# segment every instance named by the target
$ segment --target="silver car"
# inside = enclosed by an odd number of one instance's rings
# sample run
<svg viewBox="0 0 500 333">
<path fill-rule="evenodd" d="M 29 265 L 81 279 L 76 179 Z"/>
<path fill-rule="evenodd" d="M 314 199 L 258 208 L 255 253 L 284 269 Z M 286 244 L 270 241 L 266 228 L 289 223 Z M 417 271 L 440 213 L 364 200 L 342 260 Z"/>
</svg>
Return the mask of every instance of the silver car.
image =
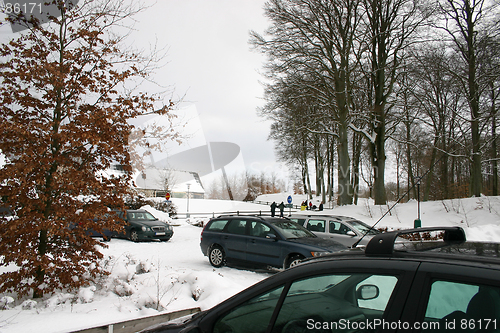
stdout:
<svg viewBox="0 0 500 333">
<path fill-rule="evenodd" d="M 309 215 L 295 214 L 288 217 L 290 219 L 302 225 L 319 237 L 330 238 L 342 244 L 350 247 L 362 237 L 364 237 L 358 245 L 366 245 L 373 236 L 380 233 L 380 231 L 373 229 L 370 230 L 370 226 L 356 219 L 351 217 L 331 215 Z"/>
</svg>

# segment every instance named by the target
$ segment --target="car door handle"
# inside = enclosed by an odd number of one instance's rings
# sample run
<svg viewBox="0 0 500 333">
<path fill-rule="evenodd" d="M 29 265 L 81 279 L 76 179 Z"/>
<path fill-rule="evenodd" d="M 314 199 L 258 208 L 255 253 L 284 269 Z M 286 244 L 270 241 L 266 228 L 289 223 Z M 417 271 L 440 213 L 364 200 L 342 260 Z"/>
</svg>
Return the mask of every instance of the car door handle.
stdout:
<svg viewBox="0 0 500 333">
<path fill-rule="evenodd" d="M 223 239 L 228 239 L 230 237 L 226 235 L 227 236 L 223 236 Z"/>
</svg>

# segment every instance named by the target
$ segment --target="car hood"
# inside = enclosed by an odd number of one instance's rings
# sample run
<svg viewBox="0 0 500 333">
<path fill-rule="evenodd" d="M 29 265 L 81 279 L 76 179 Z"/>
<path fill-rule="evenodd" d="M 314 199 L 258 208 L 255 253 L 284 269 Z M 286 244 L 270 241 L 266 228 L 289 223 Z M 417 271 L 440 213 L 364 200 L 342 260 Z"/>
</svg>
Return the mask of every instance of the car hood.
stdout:
<svg viewBox="0 0 500 333">
<path fill-rule="evenodd" d="M 307 237 L 305 238 L 291 238 L 286 240 L 288 241 L 303 244 L 317 247 L 325 249 L 330 251 L 335 252 L 347 249 L 348 248 L 344 245 L 340 243 L 330 239 L 318 237 Z"/>
</svg>

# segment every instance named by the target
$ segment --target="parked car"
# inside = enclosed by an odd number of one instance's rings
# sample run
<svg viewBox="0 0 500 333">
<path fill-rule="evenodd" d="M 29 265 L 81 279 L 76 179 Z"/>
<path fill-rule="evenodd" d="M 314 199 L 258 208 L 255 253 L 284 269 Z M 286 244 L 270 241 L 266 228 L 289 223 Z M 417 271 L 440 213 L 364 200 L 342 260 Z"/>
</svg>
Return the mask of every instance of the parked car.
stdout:
<svg viewBox="0 0 500 333">
<path fill-rule="evenodd" d="M 466 331 L 498 331 L 500 323 L 500 259 L 498 255 L 500 244 L 478 243 L 466 243 L 464 231 L 460 227 L 426 228 L 376 234 L 368 244 L 365 250 L 358 248 L 308 260 L 301 264 L 265 279 L 210 309 L 182 319 L 180 323 L 169 322 L 146 329 L 142 333 L 179 332 L 229 332 L 250 333 L 277 332 L 282 333 L 303 332 L 446 332 L 455 330 Z M 394 242 L 401 233 L 441 231 L 445 234 L 440 242 L 409 242 L 402 248 L 394 247 Z"/>
<path fill-rule="evenodd" d="M 99 237 L 103 238 L 103 241 L 107 241 L 106 242 L 111 240 L 111 238 L 115 236 L 115 233 L 112 231 L 108 229 L 105 229 L 101 232 L 96 232 L 98 231 L 91 229 L 89 229 L 86 231 L 87 235 L 88 235 L 92 237 Z M 98 221 L 97 217 L 95 220 L 94 218 L 94 222 L 96 222 Z"/>
<path fill-rule="evenodd" d="M 296 265 L 301 259 L 319 256 L 348 249 L 336 241 L 318 237 L 300 225 L 290 220 L 281 218 L 254 216 L 227 215 L 211 219 L 206 225 L 202 232 L 200 245 L 203 253 L 214 267 L 221 267 L 226 263 L 247 264 L 285 268 Z"/>
<path fill-rule="evenodd" d="M 105 229 L 101 232 L 91 229 L 86 230 L 87 235 L 94 237 L 102 237 L 104 241 L 108 241 L 112 238 L 125 238 L 135 242 L 158 239 L 156 240 L 167 241 L 173 236 L 173 228 L 168 224 L 159 220 L 150 213 L 145 210 L 126 210 L 125 212 L 121 211 L 112 211 L 117 215 L 126 222 L 126 223 L 122 232 L 118 232 Z M 100 219 L 96 218 L 94 222 L 98 221 Z M 74 228 L 75 224 L 70 227 Z"/>
<path fill-rule="evenodd" d="M 350 247 L 363 237 L 359 245 L 366 245 L 372 237 L 380 233 L 380 231 L 373 229 L 368 225 L 363 222 L 351 217 L 332 215 L 295 214 L 288 217 L 290 219 L 302 225 L 319 237 L 330 238 L 346 246 Z"/>
<path fill-rule="evenodd" d="M 145 210 L 126 210 L 125 214 L 121 211 L 117 212 L 118 216 L 127 222 L 124 232 L 120 233 L 114 233 L 113 237 L 127 238 L 128 239 L 135 242 L 158 239 L 156 240 L 167 241 L 173 236 L 173 228 L 168 224 L 159 220 L 150 213 Z"/>
</svg>

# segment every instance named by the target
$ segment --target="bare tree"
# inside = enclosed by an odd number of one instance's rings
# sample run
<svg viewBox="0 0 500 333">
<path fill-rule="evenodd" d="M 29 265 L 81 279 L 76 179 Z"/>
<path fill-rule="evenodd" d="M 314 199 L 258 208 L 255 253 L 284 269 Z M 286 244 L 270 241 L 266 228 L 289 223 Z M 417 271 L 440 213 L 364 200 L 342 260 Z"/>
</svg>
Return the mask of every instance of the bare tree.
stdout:
<svg viewBox="0 0 500 333">
<path fill-rule="evenodd" d="M 363 33 L 359 36 L 363 36 L 366 47 L 367 54 L 360 54 L 360 59 L 368 61 L 367 72 L 369 79 L 369 90 L 368 95 L 371 99 L 370 104 L 371 117 L 370 121 L 371 133 L 367 137 L 369 141 L 373 172 L 373 187 L 375 204 L 386 204 L 385 183 L 385 175 L 386 157 L 385 146 L 389 112 L 394 102 L 394 86 L 400 72 L 402 61 L 406 56 L 405 49 L 415 41 L 413 37 L 428 17 L 429 12 L 425 7 L 424 1 L 418 0 L 363 0 L 364 10 L 363 21 Z"/>
<path fill-rule="evenodd" d="M 299 96 L 306 91 L 311 97 L 311 102 L 317 106 L 316 110 L 321 112 L 314 115 L 314 126 L 307 130 L 336 136 L 338 158 L 338 188 L 340 205 L 351 204 L 353 194 L 350 173 L 350 163 L 348 133 L 350 118 L 352 80 L 350 76 L 357 64 L 352 55 L 355 45 L 359 15 L 358 6 L 360 0 L 271 0 L 265 5 L 266 14 L 273 23 L 266 33 L 271 37 L 267 40 L 253 31 L 251 42 L 269 56 L 268 69 L 273 78 L 278 73 L 292 74 L 293 78 L 307 78 L 311 80 L 293 80 L 297 85 L 306 87 L 295 92 Z"/>
<path fill-rule="evenodd" d="M 456 73 L 467 96 L 470 112 L 469 123 L 472 149 L 471 156 L 471 189 L 472 195 L 479 197 L 482 191 L 482 168 L 481 135 L 481 118 L 482 118 L 480 101 L 482 92 L 481 82 L 484 78 L 480 77 L 478 58 L 478 44 L 483 37 L 498 33 L 498 27 L 495 20 L 491 20 L 490 15 L 498 15 L 495 10 L 496 4 L 485 0 L 443 0 L 439 2 L 440 12 L 443 20 L 443 24 L 438 26 L 450 37 L 450 42 L 456 49 L 460 55 L 464 66 L 462 71 Z"/>
</svg>

